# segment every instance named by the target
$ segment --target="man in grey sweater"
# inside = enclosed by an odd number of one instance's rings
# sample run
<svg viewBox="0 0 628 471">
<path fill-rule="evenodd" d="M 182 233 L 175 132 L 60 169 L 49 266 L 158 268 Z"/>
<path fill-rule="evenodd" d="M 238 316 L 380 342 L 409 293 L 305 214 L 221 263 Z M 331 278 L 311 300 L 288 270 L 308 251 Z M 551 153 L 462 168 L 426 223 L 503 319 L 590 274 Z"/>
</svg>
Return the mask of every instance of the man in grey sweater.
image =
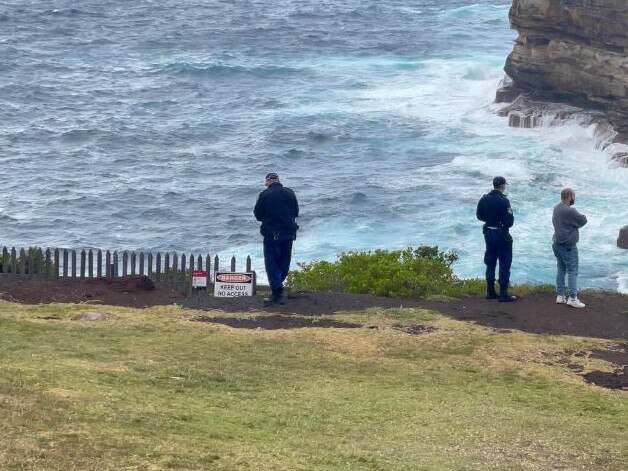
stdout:
<svg viewBox="0 0 628 471">
<path fill-rule="evenodd" d="M 586 216 L 578 212 L 573 206 L 575 202 L 575 192 L 570 188 L 564 188 L 561 192 L 561 202 L 554 207 L 552 221 L 554 227 L 553 244 L 552 248 L 557 261 L 557 275 L 556 279 L 557 303 L 577 308 L 584 308 L 585 304 L 580 301 L 577 296 L 578 256 L 577 244 L 579 240 L 579 228 L 583 227 L 587 222 Z M 565 274 L 567 274 L 568 282 L 568 297 L 565 296 Z"/>
</svg>

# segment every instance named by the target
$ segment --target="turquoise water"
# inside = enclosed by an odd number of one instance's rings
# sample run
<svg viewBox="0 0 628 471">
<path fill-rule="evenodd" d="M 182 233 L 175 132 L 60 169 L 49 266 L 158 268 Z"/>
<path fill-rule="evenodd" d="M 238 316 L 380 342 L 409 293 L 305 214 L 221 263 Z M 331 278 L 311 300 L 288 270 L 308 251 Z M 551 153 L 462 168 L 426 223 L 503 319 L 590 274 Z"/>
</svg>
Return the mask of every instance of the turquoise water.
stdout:
<svg viewBox="0 0 628 471">
<path fill-rule="evenodd" d="M 460 259 L 455 268 L 461 276 L 482 276 L 483 241 L 474 206 L 498 173 L 510 180 L 509 195 L 515 212 L 513 281 L 552 282 L 555 264 L 551 250 L 551 210 L 562 186 L 572 185 L 578 193 L 576 207 L 591 220 L 581 232 L 581 284 L 628 291 L 628 252 L 614 247 L 619 228 L 628 222 L 628 169 L 616 167 L 598 146 L 594 129 L 574 122 L 531 129 L 511 129 L 492 103 L 515 34 L 508 26 L 509 0 L 393 1 L 198 1 L 182 4 L 173 0 L 128 2 L 124 1 L 5 1 L 0 8 L 0 158 L 3 174 L 0 196 L 0 240 L 1 244 L 148 250 L 202 251 L 226 256 L 252 254 L 256 268 L 261 269 L 261 244 L 252 208 L 266 172 L 275 171 L 296 191 L 302 205 L 301 230 L 294 251 L 296 262 L 333 257 L 340 251 L 428 244 L 458 251 Z"/>
</svg>

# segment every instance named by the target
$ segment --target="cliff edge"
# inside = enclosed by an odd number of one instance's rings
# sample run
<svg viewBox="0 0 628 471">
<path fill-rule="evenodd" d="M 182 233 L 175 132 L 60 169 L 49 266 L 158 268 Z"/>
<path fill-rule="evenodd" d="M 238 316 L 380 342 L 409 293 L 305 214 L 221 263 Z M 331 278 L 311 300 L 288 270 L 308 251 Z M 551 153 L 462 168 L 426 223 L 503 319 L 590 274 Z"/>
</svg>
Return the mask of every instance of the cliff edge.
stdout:
<svg viewBox="0 0 628 471">
<path fill-rule="evenodd" d="M 506 61 L 505 70 L 512 80 L 509 91 L 500 93 L 502 97 L 512 97 L 521 92 L 534 99 L 568 103 L 577 106 L 604 111 L 612 125 L 621 136 L 621 141 L 628 142 L 628 0 L 514 0 L 509 15 L 511 24 L 519 33 L 513 50 Z"/>
</svg>

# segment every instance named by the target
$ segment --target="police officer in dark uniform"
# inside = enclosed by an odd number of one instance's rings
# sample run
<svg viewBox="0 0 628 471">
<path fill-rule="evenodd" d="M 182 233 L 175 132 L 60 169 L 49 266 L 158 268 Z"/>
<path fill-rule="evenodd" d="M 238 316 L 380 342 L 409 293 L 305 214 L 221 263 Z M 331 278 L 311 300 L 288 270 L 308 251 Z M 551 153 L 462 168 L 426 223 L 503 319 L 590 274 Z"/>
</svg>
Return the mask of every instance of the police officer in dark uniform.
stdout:
<svg viewBox="0 0 628 471">
<path fill-rule="evenodd" d="M 512 259 L 512 239 L 508 229 L 514 225 L 514 216 L 508 199 L 504 194 L 507 183 L 504 177 L 498 176 L 493 179 L 493 190 L 487 194 L 483 195 L 478 204 L 476 214 L 478 219 L 484 222 L 483 230 L 486 246 L 484 261 L 486 265 L 487 299 L 497 299 L 501 302 L 513 302 L 517 298 L 508 293 L 508 289 Z M 499 279 L 500 291 L 499 296 L 495 290 L 495 272 L 498 259 L 499 261 Z"/>
<path fill-rule="evenodd" d="M 268 173 L 265 178 L 266 189 L 260 193 L 254 208 L 254 214 L 257 220 L 261 222 L 260 232 L 264 238 L 263 242 L 265 265 L 267 275 L 272 292 L 272 297 L 264 299 L 264 305 L 284 304 L 283 289 L 283 283 L 289 271 L 293 241 L 296 239 L 296 233 L 298 229 L 295 219 L 299 214 L 299 208 L 297 199 L 293 190 L 282 185 L 279 180 L 279 176 L 275 173 Z"/>
</svg>

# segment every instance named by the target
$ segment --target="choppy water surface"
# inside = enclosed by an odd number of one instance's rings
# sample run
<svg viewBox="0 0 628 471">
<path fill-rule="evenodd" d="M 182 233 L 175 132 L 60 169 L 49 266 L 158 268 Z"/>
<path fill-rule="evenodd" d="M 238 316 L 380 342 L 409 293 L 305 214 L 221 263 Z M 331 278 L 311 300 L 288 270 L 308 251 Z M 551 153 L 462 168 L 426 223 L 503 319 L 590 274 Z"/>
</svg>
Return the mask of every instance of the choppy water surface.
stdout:
<svg viewBox="0 0 628 471">
<path fill-rule="evenodd" d="M 516 214 L 514 281 L 550 282 L 554 275 L 550 215 L 561 186 L 572 185 L 578 192 L 577 206 L 591 221 L 581 232 L 581 278 L 584 285 L 628 290 L 628 255 L 614 246 L 619 228 L 628 222 L 628 170 L 615 167 L 604 152 L 596 149 L 593 130 L 574 125 L 512 130 L 491 104 L 515 35 L 508 25 L 509 0 L 250 1 L 73 1 L 13 0 L 0 4 L 0 236 L 3 244 L 216 252 L 226 255 L 251 253 L 260 268 L 260 240 L 251 210 L 265 173 L 274 170 L 296 191 L 302 204 L 301 231 L 294 251 L 297 261 L 331 257 L 343 250 L 434 244 L 461 253 L 456 269 L 461 276 L 482 275 L 483 242 L 474 207 L 496 173 L 511 181 L 509 193 Z"/>
</svg>

